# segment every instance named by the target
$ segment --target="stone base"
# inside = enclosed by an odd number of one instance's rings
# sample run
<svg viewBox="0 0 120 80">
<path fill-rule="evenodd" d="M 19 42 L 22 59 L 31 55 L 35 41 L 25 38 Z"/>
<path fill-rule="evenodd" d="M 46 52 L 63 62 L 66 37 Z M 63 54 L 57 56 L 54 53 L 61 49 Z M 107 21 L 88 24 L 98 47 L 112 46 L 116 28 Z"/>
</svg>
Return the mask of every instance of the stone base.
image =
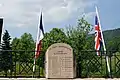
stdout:
<svg viewBox="0 0 120 80">
<path fill-rule="evenodd" d="M 52 79 L 40 78 L 0 78 L 0 80 L 120 80 L 120 78 L 82 78 L 70 79 Z"/>
</svg>

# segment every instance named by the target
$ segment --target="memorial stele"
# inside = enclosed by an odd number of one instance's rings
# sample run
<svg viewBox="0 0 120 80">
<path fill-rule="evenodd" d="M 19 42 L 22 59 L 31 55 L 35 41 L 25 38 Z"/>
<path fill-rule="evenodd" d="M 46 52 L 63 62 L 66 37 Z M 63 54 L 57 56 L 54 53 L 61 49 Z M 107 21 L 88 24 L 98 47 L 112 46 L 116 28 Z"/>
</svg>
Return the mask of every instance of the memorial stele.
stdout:
<svg viewBox="0 0 120 80">
<path fill-rule="evenodd" d="M 47 49 L 47 50 L 45 54 L 45 70 L 46 78 L 59 78 L 57 79 L 62 78 L 75 78 L 76 73 L 74 72 L 76 72 L 75 69 L 75 65 L 73 53 L 73 50 L 71 46 L 67 44 L 63 43 L 56 43 L 52 45 Z"/>
</svg>

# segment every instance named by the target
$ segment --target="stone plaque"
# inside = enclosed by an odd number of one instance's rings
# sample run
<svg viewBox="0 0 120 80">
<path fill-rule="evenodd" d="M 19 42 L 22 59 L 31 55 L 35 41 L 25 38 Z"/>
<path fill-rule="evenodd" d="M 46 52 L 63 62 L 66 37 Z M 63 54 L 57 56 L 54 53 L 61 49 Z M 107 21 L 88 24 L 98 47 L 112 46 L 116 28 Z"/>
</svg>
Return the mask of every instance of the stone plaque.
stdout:
<svg viewBox="0 0 120 80">
<path fill-rule="evenodd" d="M 61 43 L 58 43 L 51 45 L 48 49 L 45 55 L 46 55 L 46 65 L 45 63 L 46 71 L 46 78 L 74 78 L 75 76 L 74 72 L 75 68 L 73 64 L 73 51 L 71 47 L 72 46 L 67 45 L 69 44 Z"/>
</svg>

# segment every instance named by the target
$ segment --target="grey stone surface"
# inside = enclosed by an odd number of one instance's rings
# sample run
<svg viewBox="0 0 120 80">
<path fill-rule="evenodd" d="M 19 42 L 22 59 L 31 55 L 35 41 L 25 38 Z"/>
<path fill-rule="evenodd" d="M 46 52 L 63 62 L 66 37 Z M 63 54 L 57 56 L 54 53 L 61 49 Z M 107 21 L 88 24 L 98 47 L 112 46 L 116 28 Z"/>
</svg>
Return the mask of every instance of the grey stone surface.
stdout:
<svg viewBox="0 0 120 80">
<path fill-rule="evenodd" d="M 51 45 L 48 49 L 45 55 L 46 55 L 46 62 L 45 60 L 46 64 L 45 63 L 46 70 L 46 78 L 74 78 L 75 76 L 75 66 L 72 64 L 74 64 L 73 57 L 73 49 L 68 44 L 62 43 L 58 43 Z"/>
</svg>

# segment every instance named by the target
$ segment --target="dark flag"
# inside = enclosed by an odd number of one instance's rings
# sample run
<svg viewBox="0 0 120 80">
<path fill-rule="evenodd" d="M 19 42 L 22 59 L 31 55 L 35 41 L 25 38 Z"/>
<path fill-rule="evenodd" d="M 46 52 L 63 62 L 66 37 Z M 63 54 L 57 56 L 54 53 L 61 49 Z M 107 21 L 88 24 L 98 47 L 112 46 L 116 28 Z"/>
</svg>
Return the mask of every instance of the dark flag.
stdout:
<svg viewBox="0 0 120 80">
<path fill-rule="evenodd" d="M 35 58 L 38 58 L 39 57 L 42 44 L 42 40 L 44 36 L 44 31 L 42 21 L 42 14 L 41 12 L 40 25 L 38 27 L 37 38 L 36 45 L 36 49 L 34 50 L 36 50 L 35 54 Z"/>
<path fill-rule="evenodd" d="M 2 32 L 3 20 L 4 19 L 0 18 L 0 43 L 1 41 L 1 36 Z"/>
</svg>

